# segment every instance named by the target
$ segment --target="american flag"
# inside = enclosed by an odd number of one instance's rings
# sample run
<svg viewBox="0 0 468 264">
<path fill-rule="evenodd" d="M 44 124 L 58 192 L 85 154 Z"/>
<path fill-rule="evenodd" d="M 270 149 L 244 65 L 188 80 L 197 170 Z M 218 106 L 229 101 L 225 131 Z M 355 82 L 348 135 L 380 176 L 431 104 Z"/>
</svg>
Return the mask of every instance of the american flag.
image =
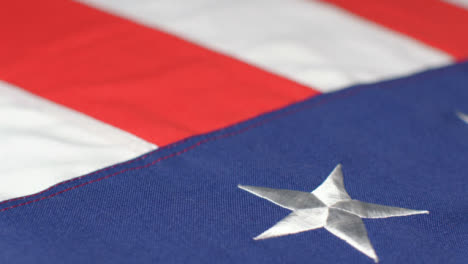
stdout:
<svg viewBox="0 0 468 264">
<path fill-rule="evenodd" d="M 468 18 L 468 1 L 464 0 L 146 0 L 3 0 L 0 5 L 0 218 L 0 263 L 314 263 L 468 263 Z"/>
</svg>

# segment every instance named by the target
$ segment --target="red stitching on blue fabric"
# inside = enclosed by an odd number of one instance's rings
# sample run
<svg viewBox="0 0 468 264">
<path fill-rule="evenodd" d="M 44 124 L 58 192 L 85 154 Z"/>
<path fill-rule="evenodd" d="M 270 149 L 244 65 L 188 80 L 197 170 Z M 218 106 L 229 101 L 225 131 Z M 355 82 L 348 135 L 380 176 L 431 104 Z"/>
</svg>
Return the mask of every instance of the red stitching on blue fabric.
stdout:
<svg viewBox="0 0 468 264">
<path fill-rule="evenodd" d="M 240 134 L 274 120 L 288 116 L 307 109 L 312 108 L 337 99 L 354 95 L 358 92 L 365 88 L 369 88 L 369 86 L 360 86 L 345 93 L 335 94 L 337 96 L 325 98 L 320 101 L 314 101 L 313 104 L 308 104 L 289 111 L 279 113 L 276 115 L 266 119 L 262 120 L 236 131 L 231 132 L 221 135 L 211 137 L 200 141 L 182 150 L 157 159 L 147 164 L 141 166 L 125 169 L 96 179 L 73 186 L 50 195 L 0 209 L 1 212 L 47 199 L 69 191 L 75 189 L 116 176 L 125 172 L 143 169 L 154 165 L 164 160 L 178 156 L 208 142 L 214 141 Z M 1 203 L 10 202 L 16 200 L 27 198 L 39 195 L 48 191 L 58 186 L 90 176 L 110 169 L 123 164 L 129 164 L 142 159 L 158 151 L 174 147 L 183 143 L 191 138 L 188 138 L 140 157 L 136 159 L 125 162 L 76 178 L 57 184 L 45 190 L 35 194 L 5 201 Z"/>
<path fill-rule="evenodd" d="M 153 154 L 163 150 L 169 149 L 184 143 L 190 139 L 191 138 L 187 138 L 180 141 L 170 145 L 159 148 L 144 155 L 134 159 L 124 162 L 113 165 L 109 167 L 104 168 L 91 173 L 67 180 L 54 185 L 42 191 L 33 194 L 15 198 L 7 200 L 0 202 L 0 205 L 18 200 L 26 199 L 29 198 L 34 197 L 49 191 L 55 188 L 64 184 L 82 179 L 102 172 L 107 171 L 116 167 L 122 165 L 133 163 L 139 160 L 142 160 Z"/>
</svg>

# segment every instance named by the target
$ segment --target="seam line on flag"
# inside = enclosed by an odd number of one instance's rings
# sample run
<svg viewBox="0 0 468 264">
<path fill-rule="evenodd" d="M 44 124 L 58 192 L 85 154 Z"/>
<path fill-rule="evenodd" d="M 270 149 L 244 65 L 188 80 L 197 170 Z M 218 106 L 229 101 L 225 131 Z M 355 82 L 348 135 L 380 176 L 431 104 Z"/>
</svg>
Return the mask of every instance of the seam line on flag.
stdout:
<svg viewBox="0 0 468 264">
<path fill-rule="evenodd" d="M 395 84 L 383 87 L 381 86 L 376 87 L 372 85 L 365 85 L 342 91 L 344 93 L 328 94 L 333 97 L 325 97 L 318 101 L 305 102 L 305 104 L 297 108 L 282 112 L 262 120 L 256 122 L 241 129 L 227 133 L 206 138 L 195 143 L 181 150 L 159 158 L 151 162 L 144 165 L 130 168 L 126 168 L 111 174 L 70 187 L 50 195 L 0 209 L 0 212 L 41 201 L 75 189 L 119 175 L 129 171 L 140 170 L 154 165 L 162 161 L 178 156 L 198 147 L 199 146 L 210 142 L 244 133 L 254 128 L 258 127 L 275 120 L 312 108 L 316 107 L 335 100 L 348 97 L 353 96 L 360 92 L 371 88 L 378 89 L 383 89 L 392 88 L 398 85 Z M 195 137 L 190 137 L 180 141 L 148 153 L 138 158 L 125 162 L 114 165 L 98 171 L 62 182 L 52 186 L 45 190 L 38 193 L 27 196 L 12 199 L 1 202 L 1 204 L 21 199 L 33 197 L 44 193 L 64 184 L 86 178 L 104 171 L 106 171 L 121 165 L 127 165 L 143 159 L 160 151 L 170 149 L 188 141 Z M 412 77 L 412 79 L 416 78 L 418 79 L 425 74 L 420 74 Z M 312 96 L 307 99 L 313 98 L 317 98 L 317 96 Z M 392 80 L 388 81 L 384 81 L 383 83 L 391 82 Z"/>
<path fill-rule="evenodd" d="M 95 171 L 91 173 L 87 174 L 74 178 L 58 183 L 40 192 L 28 195 L 10 199 L 0 202 L 0 205 L 11 202 L 15 201 L 34 197 L 47 192 L 53 189 L 62 185 L 88 177 L 97 174 L 107 171 L 119 166 L 133 163 L 137 161 L 142 160 L 155 153 L 175 147 L 184 143 L 191 139 L 190 137 L 177 142 L 166 146 L 160 147 L 157 149 L 141 156 L 137 158 L 124 162 L 118 163 L 114 165 Z"/>
</svg>

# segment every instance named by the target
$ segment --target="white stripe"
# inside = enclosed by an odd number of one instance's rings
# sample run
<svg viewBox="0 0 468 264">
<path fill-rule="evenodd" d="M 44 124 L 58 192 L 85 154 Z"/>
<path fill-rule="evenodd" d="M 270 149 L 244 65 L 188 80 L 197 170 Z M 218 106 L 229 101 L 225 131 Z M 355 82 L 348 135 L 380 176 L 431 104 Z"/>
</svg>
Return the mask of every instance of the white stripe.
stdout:
<svg viewBox="0 0 468 264">
<path fill-rule="evenodd" d="M 125 132 L 84 115 L 40 98 L 0 81 L 0 185 L 0 200 L 3 200 L 35 193 L 55 184 L 138 156 L 157 147 Z"/>
<path fill-rule="evenodd" d="M 82 0 L 89 4 L 130 18 L 147 25 L 161 28 L 208 47 L 228 54 L 263 68 L 325 92 L 345 87 L 355 83 L 368 82 L 410 74 L 428 67 L 445 65 L 453 61 L 450 56 L 398 33 L 386 29 L 364 20 L 332 6 L 320 2 L 296 0 L 190 0 L 186 1 L 176 0 Z"/>
<path fill-rule="evenodd" d="M 468 0 L 445 0 L 443 1 L 448 2 L 463 8 L 468 9 Z"/>
</svg>

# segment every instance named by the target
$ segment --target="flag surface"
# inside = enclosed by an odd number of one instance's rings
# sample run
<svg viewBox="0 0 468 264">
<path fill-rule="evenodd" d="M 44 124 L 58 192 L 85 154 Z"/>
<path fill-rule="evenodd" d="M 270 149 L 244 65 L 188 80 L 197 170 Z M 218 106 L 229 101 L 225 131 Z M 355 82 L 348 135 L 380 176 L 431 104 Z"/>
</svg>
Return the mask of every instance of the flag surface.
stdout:
<svg viewBox="0 0 468 264">
<path fill-rule="evenodd" d="M 465 263 L 468 259 L 468 185 L 466 163 L 468 152 L 468 51 L 468 11 L 463 1 L 250 1 L 109 1 L 23 0 L 6 3 L 0 11 L 0 156 L 3 162 L 0 166 L 0 227 L 1 263 L 304 263 L 373 263 Z M 336 167 L 341 167 L 344 196 L 333 202 L 333 190 L 316 191 Z M 414 210 L 422 214 L 391 214 L 355 201 Z M 281 231 L 266 239 L 253 239 L 273 227 Z M 320 205 L 298 199 L 319 193 Z M 326 224 L 311 226 L 320 217 Z M 322 215 L 311 209 L 328 208 Z M 284 219 L 304 213 L 303 218 Z M 443 23 L 434 20 L 434 15 L 443 18 Z"/>
</svg>

